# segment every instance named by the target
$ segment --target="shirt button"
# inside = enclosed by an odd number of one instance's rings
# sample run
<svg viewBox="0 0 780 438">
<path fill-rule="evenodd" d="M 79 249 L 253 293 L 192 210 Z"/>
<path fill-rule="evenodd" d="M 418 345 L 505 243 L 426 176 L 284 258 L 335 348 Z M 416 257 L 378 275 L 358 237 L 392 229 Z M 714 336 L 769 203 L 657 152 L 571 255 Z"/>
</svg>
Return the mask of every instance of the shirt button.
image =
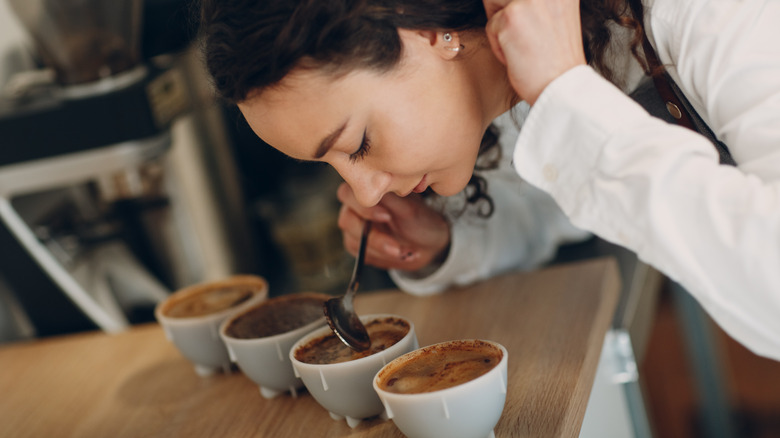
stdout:
<svg viewBox="0 0 780 438">
<path fill-rule="evenodd" d="M 558 171 L 555 166 L 550 164 L 546 164 L 543 168 L 543 176 L 546 181 L 552 183 L 556 182 L 558 178 Z"/>
<path fill-rule="evenodd" d="M 669 113 L 676 119 L 680 119 L 682 116 L 682 114 L 678 106 L 671 102 L 666 102 L 666 107 Z"/>
</svg>

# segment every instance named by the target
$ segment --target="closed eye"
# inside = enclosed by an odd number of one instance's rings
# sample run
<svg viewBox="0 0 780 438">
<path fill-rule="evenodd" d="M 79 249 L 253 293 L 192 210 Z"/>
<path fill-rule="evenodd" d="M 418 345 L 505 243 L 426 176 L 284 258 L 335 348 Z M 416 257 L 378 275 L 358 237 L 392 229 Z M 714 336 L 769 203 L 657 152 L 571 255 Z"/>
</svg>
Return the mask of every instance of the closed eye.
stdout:
<svg viewBox="0 0 780 438">
<path fill-rule="evenodd" d="M 371 146 L 369 138 L 367 136 L 365 131 L 364 131 L 360 146 L 357 151 L 349 155 L 350 162 L 355 162 L 364 158 L 369 151 Z"/>
</svg>

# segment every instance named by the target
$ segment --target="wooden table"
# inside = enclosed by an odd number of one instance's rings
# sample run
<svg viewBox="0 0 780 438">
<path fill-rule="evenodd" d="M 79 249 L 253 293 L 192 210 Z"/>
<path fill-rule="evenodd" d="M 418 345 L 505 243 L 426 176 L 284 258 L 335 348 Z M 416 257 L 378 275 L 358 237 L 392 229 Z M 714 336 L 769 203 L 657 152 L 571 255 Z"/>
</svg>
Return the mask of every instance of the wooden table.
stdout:
<svg viewBox="0 0 780 438">
<path fill-rule="evenodd" d="M 269 401 L 261 397 L 256 386 L 239 372 L 200 378 L 166 338 L 158 324 L 147 324 L 113 336 L 99 332 L 58 337 L 6 345 L 0 348 L 0 436 L 5 437 L 332 437 L 403 437 L 391 421 L 368 420 L 351 430 L 344 421 L 333 421 L 305 390 L 297 399 L 285 394 Z M 414 321 L 421 346 L 457 338 L 481 338 L 501 342 L 509 352 L 508 393 L 505 408 L 495 431 L 497 437 L 525 437 L 578 436 L 605 334 L 609 327 L 619 293 L 619 276 L 613 259 L 594 259 L 583 262 L 557 266 L 536 272 L 510 274 L 431 297 L 416 297 L 393 290 L 359 294 L 356 303 L 358 313 L 396 313 Z"/>
</svg>

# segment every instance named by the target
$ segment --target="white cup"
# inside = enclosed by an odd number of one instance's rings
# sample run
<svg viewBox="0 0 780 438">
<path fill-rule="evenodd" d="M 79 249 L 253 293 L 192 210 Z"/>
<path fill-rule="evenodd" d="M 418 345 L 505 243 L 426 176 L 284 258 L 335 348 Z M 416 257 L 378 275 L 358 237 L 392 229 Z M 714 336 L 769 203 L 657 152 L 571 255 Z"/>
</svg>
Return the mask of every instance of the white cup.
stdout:
<svg viewBox="0 0 780 438">
<path fill-rule="evenodd" d="M 478 340 L 460 340 L 440 343 L 425 347 L 399 357 L 384 367 L 378 372 L 373 381 L 373 386 L 385 407 L 387 415 L 408 438 L 482 438 L 495 436 L 493 431 L 502 413 L 506 397 L 508 353 L 503 346 L 495 342 Z M 423 355 L 435 354 L 440 355 L 447 349 L 477 343 L 501 352 L 501 357 L 498 364 L 484 374 L 454 386 L 429 392 L 405 393 L 391 392 L 383 388 L 393 373 Z"/>
<path fill-rule="evenodd" d="M 327 325 L 323 312 L 320 309 L 320 317 L 313 321 L 289 331 L 270 336 L 251 338 L 239 338 L 230 335 L 228 330 L 232 323 L 250 315 L 255 311 L 264 306 L 272 306 L 289 305 L 291 310 L 295 310 L 295 304 L 300 298 L 321 300 L 323 304 L 330 296 L 325 294 L 311 293 L 297 293 L 271 298 L 247 309 L 224 321 L 220 329 L 220 334 L 227 347 L 230 358 L 235 362 L 246 376 L 258 385 L 262 396 L 268 399 L 273 398 L 282 393 L 289 391 L 293 397 L 297 397 L 297 390 L 303 386 L 302 380 L 295 375 L 289 356 L 289 352 L 293 344 L 302 337 L 316 329 Z"/>
<path fill-rule="evenodd" d="M 162 327 L 167 337 L 185 357 L 193 363 L 196 373 L 201 376 L 208 376 L 220 370 L 230 372 L 231 362 L 226 347 L 219 334 L 219 330 L 223 321 L 233 315 L 266 299 L 268 294 L 268 284 L 264 278 L 250 275 L 238 275 L 219 281 L 196 284 L 179 290 L 170 295 L 167 299 L 157 305 L 155 312 L 155 317 Z M 170 309 L 184 299 L 214 290 L 228 288 L 248 288 L 255 292 L 250 298 L 232 307 L 200 316 L 184 317 L 173 317 L 169 315 Z"/>
<path fill-rule="evenodd" d="M 412 322 L 405 318 L 396 315 L 382 314 L 360 316 L 361 321 L 366 325 L 375 320 L 389 318 L 405 321 L 409 327 L 408 332 L 400 341 L 385 349 L 368 356 L 344 362 L 324 364 L 305 363 L 296 358 L 295 354 L 298 349 L 323 336 L 334 335 L 329 327 L 324 327 L 305 336 L 295 343 L 289 353 L 296 375 L 300 376 L 309 392 L 318 403 L 326 409 L 334 420 L 346 419 L 348 425 L 353 428 L 357 426 L 361 420 L 383 414 L 384 408 L 381 401 L 372 387 L 372 380 L 377 372 L 394 358 L 418 348 L 418 343 Z"/>
</svg>

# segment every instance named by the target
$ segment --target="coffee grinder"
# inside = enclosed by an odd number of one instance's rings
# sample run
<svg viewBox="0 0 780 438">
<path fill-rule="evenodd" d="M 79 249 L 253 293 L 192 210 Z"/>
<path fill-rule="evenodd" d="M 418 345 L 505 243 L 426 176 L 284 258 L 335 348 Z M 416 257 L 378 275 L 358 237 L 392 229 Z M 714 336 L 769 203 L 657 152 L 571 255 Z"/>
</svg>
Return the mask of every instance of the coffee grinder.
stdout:
<svg viewBox="0 0 780 438">
<path fill-rule="evenodd" d="M 188 96 L 181 74 L 174 66 L 149 62 L 140 52 L 143 0 L 7 0 L 34 43 L 33 63 L 25 63 L 25 56 L 6 54 L 2 63 L 9 71 L 0 96 L 0 223 L 12 238 L 2 251 L 4 277 L 14 276 L 16 263 L 28 257 L 95 326 L 109 332 L 121 331 L 133 322 L 133 309 L 144 308 L 148 311 L 176 285 L 175 273 L 184 269 L 198 270 L 164 252 L 186 253 L 188 238 L 182 224 L 172 222 L 170 187 L 161 162 L 170 149 L 172 121 L 188 110 Z M 23 304 L 36 301 L 35 286 L 17 291 Z M 41 318 L 57 320 L 59 309 L 47 309 Z M 46 328 L 38 330 L 40 335 L 50 334 Z M 22 251 L 11 253 L 16 244 Z"/>
</svg>

